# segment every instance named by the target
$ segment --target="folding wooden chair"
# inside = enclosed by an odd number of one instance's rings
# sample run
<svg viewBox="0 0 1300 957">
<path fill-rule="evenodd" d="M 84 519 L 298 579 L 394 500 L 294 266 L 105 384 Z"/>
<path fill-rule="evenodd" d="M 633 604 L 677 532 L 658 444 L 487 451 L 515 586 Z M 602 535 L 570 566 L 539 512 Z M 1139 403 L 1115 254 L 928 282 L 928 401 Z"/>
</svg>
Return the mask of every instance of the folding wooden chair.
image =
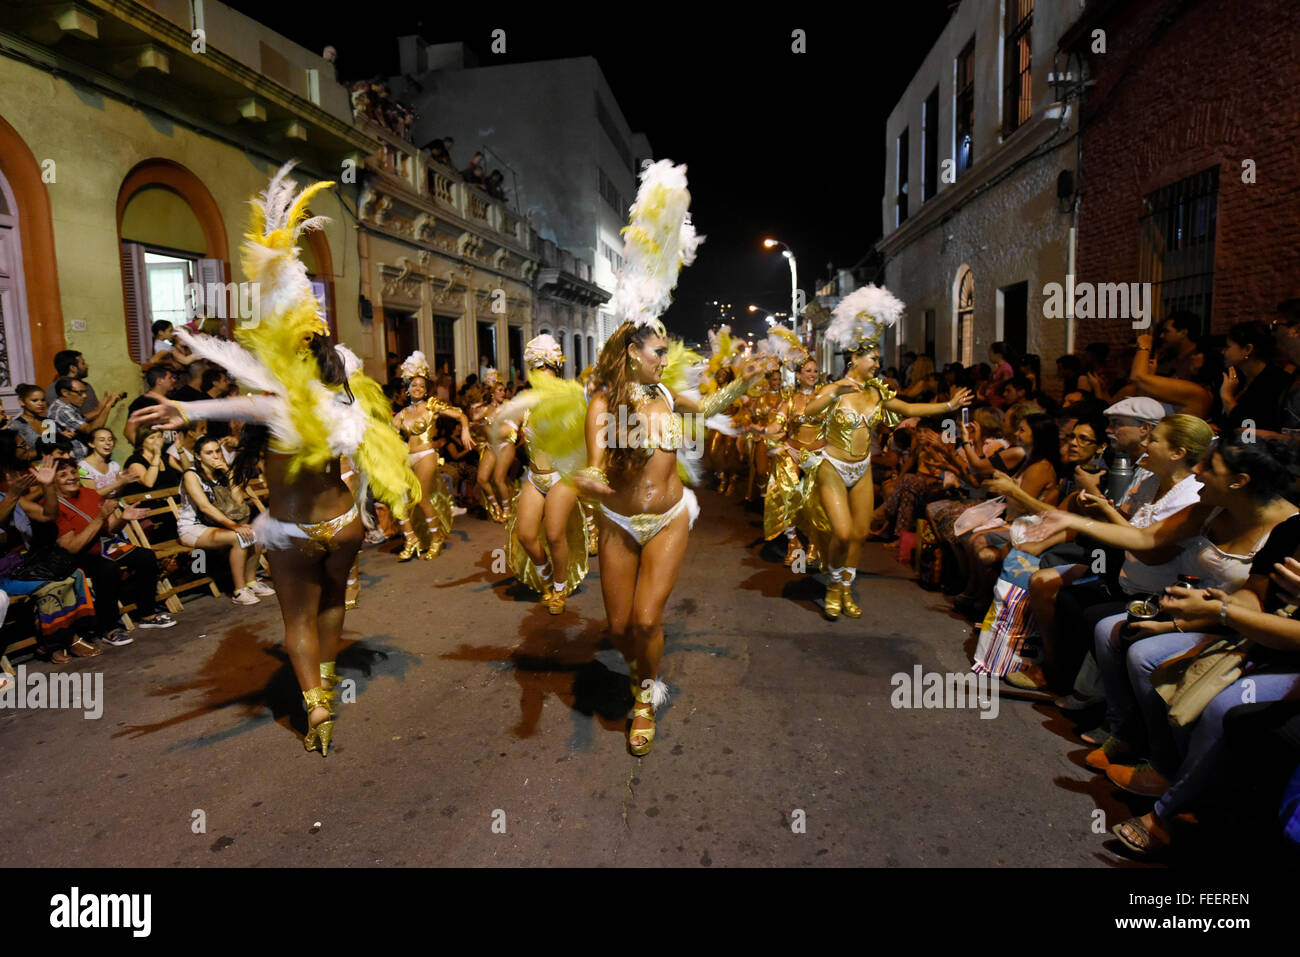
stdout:
<svg viewBox="0 0 1300 957">
<path fill-rule="evenodd" d="M 180 543 L 178 539 L 162 540 L 150 540 L 139 519 L 128 521 L 126 527 L 128 538 L 133 544 L 150 550 L 156 557 L 165 561 L 183 555 L 191 555 L 195 550 Z M 133 505 L 149 509 L 148 518 L 169 514 L 175 520 L 179 520 L 179 507 L 176 500 L 180 493 L 179 486 L 167 489 L 156 489 L 144 494 L 124 497 L 121 501 L 126 505 Z M 200 575 L 178 586 L 171 583 L 169 576 L 160 573 L 158 583 L 158 597 L 171 613 L 180 613 L 183 607 L 178 594 L 193 589 L 207 586 L 214 597 L 220 597 L 220 590 L 209 575 Z"/>
</svg>

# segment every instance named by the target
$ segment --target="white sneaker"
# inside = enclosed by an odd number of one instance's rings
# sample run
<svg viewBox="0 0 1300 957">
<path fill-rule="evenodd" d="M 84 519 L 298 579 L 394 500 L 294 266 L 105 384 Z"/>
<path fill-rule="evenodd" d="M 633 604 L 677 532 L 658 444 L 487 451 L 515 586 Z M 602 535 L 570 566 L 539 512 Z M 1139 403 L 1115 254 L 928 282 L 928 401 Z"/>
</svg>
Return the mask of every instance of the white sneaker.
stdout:
<svg viewBox="0 0 1300 957">
<path fill-rule="evenodd" d="M 250 588 L 247 587 L 234 593 L 232 597 L 232 602 L 236 604 L 245 605 L 260 603 L 260 599 L 254 594 Z"/>
<path fill-rule="evenodd" d="M 378 529 L 375 529 L 368 532 L 365 537 L 364 542 L 371 545 L 383 544 L 387 542 L 388 536 Z"/>
<path fill-rule="evenodd" d="M 462 516 L 468 513 L 468 509 L 458 506 L 454 506 L 452 510 L 453 516 Z"/>
<path fill-rule="evenodd" d="M 246 590 L 251 591 L 255 596 L 264 597 L 272 596 L 276 594 L 275 589 L 261 580 L 255 580 L 246 586 Z"/>
</svg>

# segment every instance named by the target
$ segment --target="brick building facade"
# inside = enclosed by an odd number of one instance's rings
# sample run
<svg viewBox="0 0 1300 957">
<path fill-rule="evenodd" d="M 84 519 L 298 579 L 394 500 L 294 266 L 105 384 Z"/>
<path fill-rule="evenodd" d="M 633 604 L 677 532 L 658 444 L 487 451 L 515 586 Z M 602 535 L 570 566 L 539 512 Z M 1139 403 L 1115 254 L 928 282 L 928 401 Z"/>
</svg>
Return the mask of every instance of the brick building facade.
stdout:
<svg viewBox="0 0 1300 957">
<path fill-rule="evenodd" d="M 1091 3 L 1061 43 L 1062 50 L 1082 55 L 1095 85 L 1083 97 L 1077 282 L 1108 283 L 1168 279 L 1179 271 L 1210 270 L 1204 277 L 1156 288 L 1153 321 L 1173 307 L 1189 306 L 1207 319 L 1205 331 L 1221 332 L 1239 320 L 1270 319 L 1278 302 L 1300 294 L 1300 102 L 1300 5 L 1293 0 L 1105 0 Z M 1076 342 L 1106 341 L 1116 348 L 1133 340 L 1132 322 L 1121 319 L 1079 319 Z M 1096 52 L 1099 31 L 1104 31 L 1105 52 Z"/>
</svg>

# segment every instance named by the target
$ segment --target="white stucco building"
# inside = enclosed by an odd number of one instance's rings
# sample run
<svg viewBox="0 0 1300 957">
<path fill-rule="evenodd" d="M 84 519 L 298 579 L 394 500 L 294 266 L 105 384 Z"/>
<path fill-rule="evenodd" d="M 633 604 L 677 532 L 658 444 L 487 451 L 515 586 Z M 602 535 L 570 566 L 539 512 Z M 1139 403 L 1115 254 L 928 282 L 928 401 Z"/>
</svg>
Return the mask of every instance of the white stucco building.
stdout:
<svg viewBox="0 0 1300 957">
<path fill-rule="evenodd" d="M 448 134 L 455 139 L 452 157 L 458 167 L 466 167 L 476 151 L 485 150 L 488 169 L 502 169 L 508 199 L 543 238 L 570 252 L 590 268 L 590 282 L 612 294 L 624 244 L 620 233 L 635 193 L 640 162 L 652 157 L 648 139 L 630 128 L 596 60 L 590 57 L 500 65 L 477 65 L 461 44 L 429 45 L 417 37 L 400 38 L 402 75 L 389 82 L 393 95 L 419 114 L 411 137 L 418 146 Z M 589 314 L 593 317 L 571 327 L 565 324 L 569 310 L 557 310 L 554 334 L 578 369 L 592 362 L 591 345 L 597 350 L 616 326 L 607 303 L 600 311 L 574 310 L 574 319 Z"/>
<path fill-rule="evenodd" d="M 1074 347 L 1064 319 L 1043 319 L 1043 284 L 1064 281 L 1070 254 L 1070 231 L 1076 167 L 1076 109 L 1058 101 L 1048 77 L 1067 68 L 1057 49 L 1059 38 L 1081 13 L 1080 0 L 963 0 L 890 115 L 885 133 L 886 171 L 882 206 L 883 234 L 876 246 L 886 257 L 885 282 L 908 308 L 888 362 L 896 361 L 902 350 L 931 351 L 938 363 L 986 361 L 989 343 L 1004 339 L 1011 353 L 1034 352 L 1042 358 L 1045 378 L 1053 375 L 1053 359 Z"/>
</svg>

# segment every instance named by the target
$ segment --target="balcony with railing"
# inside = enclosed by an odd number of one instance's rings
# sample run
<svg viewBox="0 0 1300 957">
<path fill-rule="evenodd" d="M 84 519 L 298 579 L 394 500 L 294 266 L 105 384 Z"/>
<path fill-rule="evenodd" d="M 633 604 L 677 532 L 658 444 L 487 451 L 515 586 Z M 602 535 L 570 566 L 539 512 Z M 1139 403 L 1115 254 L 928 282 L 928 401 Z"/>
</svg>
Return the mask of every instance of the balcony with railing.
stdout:
<svg viewBox="0 0 1300 957">
<path fill-rule="evenodd" d="M 479 188 L 466 183 L 456 171 L 436 161 L 380 124 L 360 114 L 355 121 L 358 127 L 382 142 L 381 148 L 367 160 L 367 168 L 378 176 L 394 199 L 472 229 L 490 239 L 507 243 L 517 252 L 533 252 L 535 235 L 523 218 L 506 204 Z"/>
</svg>

